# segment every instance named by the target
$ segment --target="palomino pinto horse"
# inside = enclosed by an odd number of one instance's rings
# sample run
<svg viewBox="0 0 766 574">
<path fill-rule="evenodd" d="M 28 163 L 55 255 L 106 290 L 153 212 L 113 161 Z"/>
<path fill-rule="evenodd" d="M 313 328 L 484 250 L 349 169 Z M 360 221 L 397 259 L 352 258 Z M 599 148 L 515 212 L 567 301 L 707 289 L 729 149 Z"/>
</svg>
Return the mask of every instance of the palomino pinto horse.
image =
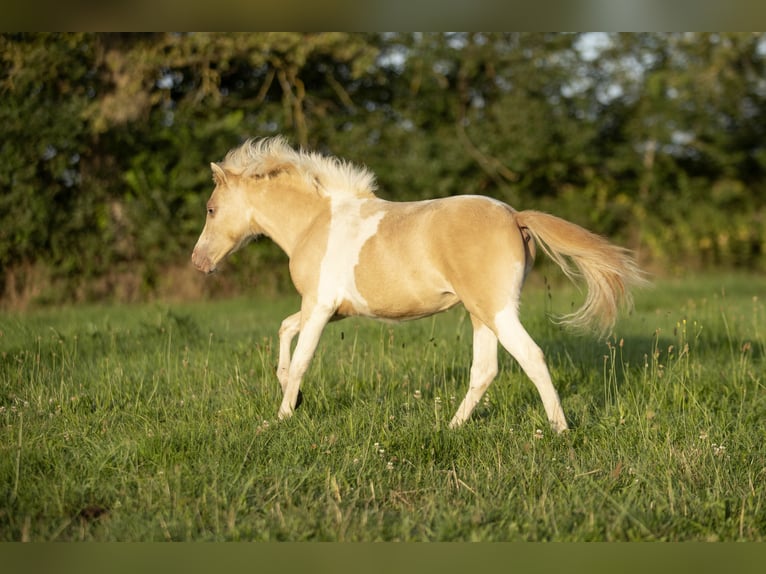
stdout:
<svg viewBox="0 0 766 574">
<path fill-rule="evenodd" d="M 440 312 L 462 302 L 470 315 L 473 328 L 473 357 L 468 391 L 449 425 L 454 428 L 465 422 L 498 372 L 497 341 L 515 358 L 538 390 L 551 427 L 558 432 L 569 428 L 542 353 L 517 318 L 521 288 L 534 260 L 536 242 L 570 277 L 581 276 L 587 284 L 588 296 L 582 308 L 561 320 L 580 327 L 592 322 L 604 332 L 613 325 L 620 302 L 631 303 L 629 285 L 642 282 L 641 273 L 628 252 L 572 223 L 538 211 L 517 211 L 502 202 L 482 196 L 460 196 L 416 202 L 390 202 L 376 197 L 374 176 L 368 171 L 332 157 L 292 149 L 281 137 L 247 142 L 229 152 L 221 164 L 211 163 L 215 188 L 207 204 L 207 221 L 191 256 L 195 267 L 204 273 L 214 272 L 220 261 L 258 235 L 267 235 L 287 253 L 293 282 L 302 299 L 300 311 L 283 320 L 279 333 L 279 355 L 277 373 L 283 392 L 278 418 L 290 417 L 297 405 L 300 385 L 327 322 L 352 315 L 394 320 L 416 319 Z M 299 338 L 291 360 L 291 345 L 296 334 Z"/>
</svg>

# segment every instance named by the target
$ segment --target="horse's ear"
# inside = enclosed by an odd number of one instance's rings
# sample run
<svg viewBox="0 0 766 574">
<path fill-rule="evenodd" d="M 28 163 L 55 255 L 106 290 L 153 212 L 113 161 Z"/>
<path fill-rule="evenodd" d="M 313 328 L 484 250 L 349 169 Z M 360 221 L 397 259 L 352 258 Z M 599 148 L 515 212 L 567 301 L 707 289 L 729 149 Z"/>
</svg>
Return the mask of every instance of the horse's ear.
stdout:
<svg viewBox="0 0 766 574">
<path fill-rule="evenodd" d="M 212 170 L 213 180 L 216 185 L 222 185 L 226 184 L 227 180 L 226 172 L 219 164 L 212 162 L 210 165 Z"/>
</svg>

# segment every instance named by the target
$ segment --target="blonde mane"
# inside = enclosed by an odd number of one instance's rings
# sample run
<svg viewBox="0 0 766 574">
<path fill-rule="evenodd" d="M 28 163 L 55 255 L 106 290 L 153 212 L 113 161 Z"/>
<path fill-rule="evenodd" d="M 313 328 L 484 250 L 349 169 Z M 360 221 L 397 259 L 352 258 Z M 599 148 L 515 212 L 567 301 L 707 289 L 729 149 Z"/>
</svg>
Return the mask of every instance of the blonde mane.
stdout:
<svg viewBox="0 0 766 574">
<path fill-rule="evenodd" d="M 337 158 L 303 150 L 295 151 L 281 135 L 257 140 L 249 139 L 240 146 L 229 151 L 222 164 L 223 168 L 235 174 L 250 177 L 262 177 L 272 175 L 281 171 L 293 171 L 304 177 L 309 184 L 315 185 L 320 192 L 327 195 L 343 194 L 358 198 L 373 197 L 376 184 L 374 175 L 368 170 Z"/>
</svg>

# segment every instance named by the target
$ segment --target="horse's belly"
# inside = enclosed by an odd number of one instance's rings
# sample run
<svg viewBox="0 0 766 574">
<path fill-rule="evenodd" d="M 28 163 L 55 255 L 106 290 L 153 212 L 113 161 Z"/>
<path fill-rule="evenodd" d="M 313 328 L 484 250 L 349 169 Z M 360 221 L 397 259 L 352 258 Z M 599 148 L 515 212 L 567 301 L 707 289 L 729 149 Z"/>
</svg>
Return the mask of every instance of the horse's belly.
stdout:
<svg viewBox="0 0 766 574">
<path fill-rule="evenodd" d="M 357 308 L 355 314 L 359 314 L 381 318 L 396 320 L 412 319 L 426 316 L 446 310 L 458 303 L 459 299 L 451 288 L 438 273 L 426 266 L 410 266 L 400 261 L 398 265 L 389 262 L 378 261 L 374 262 L 360 263 L 355 270 L 356 291 L 363 301 Z"/>
<path fill-rule="evenodd" d="M 435 314 L 450 308 L 460 301 L 453 293 L 443 292 L 445 293 L 434 293 L 427 297 L 414 298 L 392 296 L 386 297 L 382 296 L 374 298 L 372 302 L 368 302 L 365 308 L 352 313 L 376 318 L 400 321 L 420 318 Z"/>
</svg>

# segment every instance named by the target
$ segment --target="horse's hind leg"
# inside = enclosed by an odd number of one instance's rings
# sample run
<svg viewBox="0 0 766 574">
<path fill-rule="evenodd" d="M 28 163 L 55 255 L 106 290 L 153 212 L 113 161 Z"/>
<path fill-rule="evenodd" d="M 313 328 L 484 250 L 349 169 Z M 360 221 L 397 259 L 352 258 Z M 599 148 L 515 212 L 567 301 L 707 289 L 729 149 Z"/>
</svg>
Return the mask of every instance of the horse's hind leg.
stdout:
<svg viewBox="0 0 766 574">
<path fill-rule="evenodd" d="M 501 343 L 506 349 L 517 361 L 536 387 L 542 400 L 545 411 L 552 428 L 557 432 L 562 432 L 568 428 L 558 394 L 552 383 L 550 375 L 544 359 L 543 353 L 519 321 L 517 310 L 514 305 L 510 304 L 495 317 L 497 335 Z"/>
<path fill-rule="evenodd" d="M 470 375 L 469 390 L 450 423 L 451 428 L 457 427 L 467 420 L 474 409 L 497 374 L 498 370 L 497 353 L 498 338 L 491 329 L 472 314 L 471 319 L 473 327 L 473 357 Z"/>
</svg>

